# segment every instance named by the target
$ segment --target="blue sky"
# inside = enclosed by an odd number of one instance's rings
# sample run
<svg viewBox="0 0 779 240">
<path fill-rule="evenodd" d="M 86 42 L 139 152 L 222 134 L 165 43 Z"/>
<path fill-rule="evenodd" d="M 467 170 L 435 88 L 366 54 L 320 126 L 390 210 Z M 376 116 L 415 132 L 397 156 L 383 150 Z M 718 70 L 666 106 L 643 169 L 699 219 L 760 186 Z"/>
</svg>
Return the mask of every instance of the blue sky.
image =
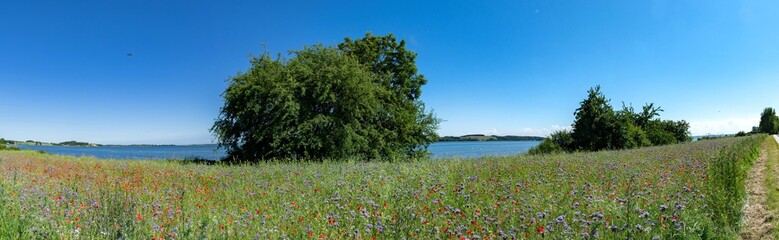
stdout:
<svg viewBox="0 0 779 240">
<path fill-rule="evenodd" d="M 440 126 L 439 135 L 459 135 L 473 133 L 531 135 L 543 136 L 556 129 L 570 127 L 575 110 L 589 88 L 598 84 L 617 109 L 623 101 L 638 107 L 649 101 L 664 108 L 661 118 L 690 121 L 692 134 L 732 133 L 756 126 L 763 107 L 779 107 L 779 2 L 775 1 L 657 1 L 398 1 L 309 1 L 247 2 L 225 1 L 76 1 L 3 1 L 0 5 L 0 137 L 18 140 L 32 139 L 55 142 L 74 140 L 102 143 L 165 143 L 182 144 L 214 142 L 209 130 L 223 102 L 220 95 L 227 85 L 226 79 L 249 67 L 248 57 L 266 49 L 275 55 L 316 43 L 336 44 L 346 37 L 358 38 L 369 32 L 376 34 L 392 33 L 408 42 L 408 47 L 418 53 L 417 66 L 429 81 L 423 88 L 422 100 L 444 121 Z"/>
</svg>

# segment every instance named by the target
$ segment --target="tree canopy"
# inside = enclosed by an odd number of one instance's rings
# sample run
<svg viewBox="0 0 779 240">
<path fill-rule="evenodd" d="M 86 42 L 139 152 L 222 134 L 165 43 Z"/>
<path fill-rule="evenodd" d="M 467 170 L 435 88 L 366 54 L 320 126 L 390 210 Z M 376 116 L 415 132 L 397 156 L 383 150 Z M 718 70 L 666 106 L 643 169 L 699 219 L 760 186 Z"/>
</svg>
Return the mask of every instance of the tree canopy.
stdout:
<svg viewBox="0 0 779 240">
<path fill-rule="evenodd" d="M 772 134 L 776 134 L 779 130 L 779 117 L 776 116 L 776 112 L 772 107 L 767 107 L 762 112 L 758 128 L 760 132 L 765 133 Z"/>
<path fill-rule="evenodd" d="M 292 52 L 291 59 L 271 58 L 267 52 L 252 59 L 250 70 L 233 77 L 223 95 L 225 103 L 211 130 L 217 136 L 220 147 L 226 147 L 228 154 L 227 161 L 256 161 L 272 159 L 300 159 L 315 160 L 357 157 L 368 159 L 426 157 L 428 145 L 437 140 L 436 129 L 440 120 L 425 110 L 424 105 L 419 99 L 422 85 L 426 83 L 424 76 L 418 73 L 415 63 L 416 53 L 406 49 L 404 40 L 399 42 L 392 35 L 376 36 L 367 34 L 363 39 L 352 40 L 348 38 L 336 47 L 316 45 Z"/>
<path fill-rule="evenodd" d="M 580 102 L 580 107 L 575 110 L 574 114 L 575 118 L 571 131 L 558 131 L 553 133 L 538 146 L 530 151 L 531 154 L 580 151 L 595 151 L 609 149 L 625 149 L 656 145 L 672 144 L 691 140 L 689 129 L 689 123 L 683 120 L 679 121 L 663 120 L 659 119 L 660 114 L 663 110 L 652 103 L 644 105 L 641 112 L 636 112 L 632 106 L 627 106 L 623 103 L 622 110 L 615 111 L 605 96 L 600 90 L 600 85 L 590 89 L 586 98 Z"/>
</svg>

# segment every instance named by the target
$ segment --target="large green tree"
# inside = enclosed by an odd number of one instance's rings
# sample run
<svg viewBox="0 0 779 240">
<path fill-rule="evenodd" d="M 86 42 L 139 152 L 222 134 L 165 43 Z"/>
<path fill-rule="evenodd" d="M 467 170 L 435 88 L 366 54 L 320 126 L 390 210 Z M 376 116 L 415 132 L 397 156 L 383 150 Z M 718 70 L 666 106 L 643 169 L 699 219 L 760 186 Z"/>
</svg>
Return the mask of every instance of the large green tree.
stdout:
<svg viewBox="0 0 779 240">
<path fill-rule="evenodd" d="M 227 149 L 229 161 L 257 161 L 271 159 L 307 159 L 314 160 L 356 157 L 367 159 L 420 157 L 428 154 L 427 146 L 437 139 L 436 130 L 439 120 L 425 110 L 423 104 L 419 99 L 421 88 L 426 82 L 422 75 L 417 74 L 413 52 L 405 49 L 405 43 L 396 41 L 391 35 L 380 37 L 366 35 L 364 39 L 352 40 L 348 39 L 337 48 L 317 45 L 294 51 L 291 60 L 273 59 L 266 53 L 253 59 L 251 69 L 234 77 L 223 95 L 225 103 L 212 129 L 219 141 L 220 146 Z"/>
<path fill-rule="evenodd" d="M 759 130 L 763 133 L 776 134 L 779 130 L 779 119 L 776 115 L 776 111 L 773 108 L 769 107 L 764 109 L 761 115 L 759 126 Z"/>
<path fill-rule="evenodd" d="M 615 148 L 613 140 L 618 129 L 615 112 L 603 93 L 600 92 L 600 85 L 588 90 L 588 97 L 581 102 L 579 107 L 574 113 L 575 117 L 572 134 L 573 144 L 577 150 L 595 151 L 603 149 L 610 149 Z"/>
<path fill-rule="evenodd" d="M 419 74 L 415 61 L 417 54 L 407 49 L 405 41 L 399 41 L 391 34 L 384 36 L 377 36 L 367 33 L 363 38 L 353 40 L 348 37 L 337 47 L 343 52 L 353 57 L 371 72 L 373 82 L 389 92 L 389 94 L 379 95 L 377 109 L 378 113 L 367 122 L 383 139 L 373 143 L 383 156 L 395 157 L 399 151 L 403 155 L 414 157 L 419 157 L 427 154 L 426 148 L 431 143 L 439 139 L 435 131 L 440 120 L 434 117 L 432 113 L 426 112 L 424 104 L 420 99 L 421 93 L 421 87 L 428 82 L 423 74 Z"/>
</svg>

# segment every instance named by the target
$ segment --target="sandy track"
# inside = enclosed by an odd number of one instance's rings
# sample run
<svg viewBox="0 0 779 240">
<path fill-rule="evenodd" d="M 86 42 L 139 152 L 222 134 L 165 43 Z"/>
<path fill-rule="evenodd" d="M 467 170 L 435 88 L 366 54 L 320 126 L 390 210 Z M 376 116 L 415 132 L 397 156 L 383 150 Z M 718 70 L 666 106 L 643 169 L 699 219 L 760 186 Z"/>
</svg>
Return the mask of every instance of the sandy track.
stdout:
<svg viewBox="0 0 779 240">
<path fill-rule="evenodd" d="M 740 234 L 740 239 L 773 239 L 774 226 L 773 224 L 774 214 L 769 211 L 766 204 L 766 191 L 764 183 L 766 174 L 766 162 L 768 159 L 767 145 L 763 144 L 760 151 L 760 156 L 755 163 L 748 176 L 747 183 L 748 197 L 744 208 L 743 223 Z M 779 137 L 773 135 L 774 139 L 779 143 Z"/>
</svg>

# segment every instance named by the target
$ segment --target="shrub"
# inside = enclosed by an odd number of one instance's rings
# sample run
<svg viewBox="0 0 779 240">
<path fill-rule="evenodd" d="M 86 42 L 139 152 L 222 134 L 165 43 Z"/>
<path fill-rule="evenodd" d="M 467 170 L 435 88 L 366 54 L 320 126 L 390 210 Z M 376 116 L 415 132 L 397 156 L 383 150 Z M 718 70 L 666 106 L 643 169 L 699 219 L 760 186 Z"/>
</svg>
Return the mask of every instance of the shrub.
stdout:
<svg viewBox="0 0 779 240">
<path fill-rule="evenodd" d="M 653 145 L 662 145 L 690 141 L 689 124 L 683 120 L 679 121 L 659 120 L 659 112 L 663 111 L 660 107 L 656 107 L 651 103 L 645 105 L 640 112 L 635 112 L 632 106 L 628 107 L 623 104 L 623 109 L 619 111 L 614 111 L 607 98 L 600 90 L 600 85 L 588 90 L 588 96 L 581 103 L 574 113 L 575 117 L 571 134 L 573 144 L 569 147 L 561 146 L 569 151 L 577 150 L 592 151 L 607 149 L 622 149 L 635 148 Z"/>
<path fill-rule="evenodd" d="M 542 154 L 557 153 L 565 152 L 572 148 L 573 144 L 573 139 L 569 130 L 559 130 L 551 133 L 549 137 L 545 139 L 538 145 L 530 149 L 528 153 L 532 155 Z"/>
<path fill-rule="evenodd" d="M 538 145 L 529 149 L 528 154 L 533 155 L 546 154 L 557 153 L 561 153 L 566 151 L 550 139 L 545 139 Z"/>
</svg>

